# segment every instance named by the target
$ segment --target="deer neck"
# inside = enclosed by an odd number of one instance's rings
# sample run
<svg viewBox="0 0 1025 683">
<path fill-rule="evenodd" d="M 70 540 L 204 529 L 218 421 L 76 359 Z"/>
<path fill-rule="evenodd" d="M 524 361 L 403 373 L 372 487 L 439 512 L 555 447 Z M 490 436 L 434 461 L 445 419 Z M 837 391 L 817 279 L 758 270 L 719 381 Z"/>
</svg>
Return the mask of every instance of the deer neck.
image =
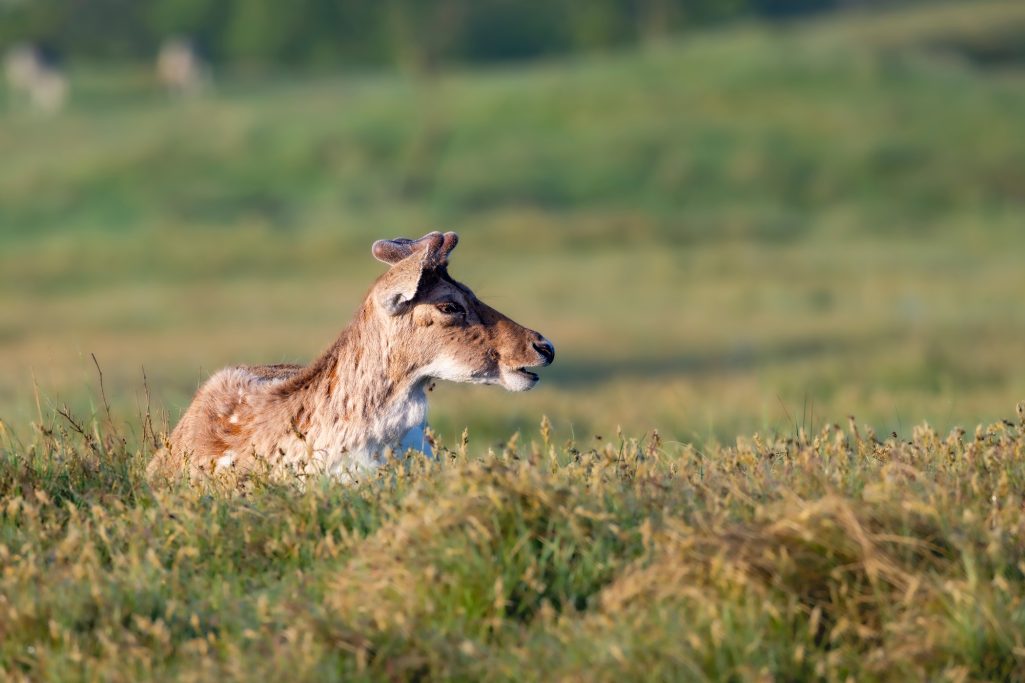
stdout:
<svg viewBox="0 0 1025 683">
<path fill-rule="evenodd" d="M 426 416 L 426 386 L 429 379 L 420 375 L 419 369 L 395 343 L 369 306 L 365 306 L 318 364 L 324 368 L 318 379 L 309 383 L 308 390 L 315 392 L 314 405 L 323 406 L 322 428 L 328 431 L 346 434 L 344 447 L 356 450 L 380 451 L 387 447 L 396 448 L 408 431 L 424 423 Z"/>
</svg>

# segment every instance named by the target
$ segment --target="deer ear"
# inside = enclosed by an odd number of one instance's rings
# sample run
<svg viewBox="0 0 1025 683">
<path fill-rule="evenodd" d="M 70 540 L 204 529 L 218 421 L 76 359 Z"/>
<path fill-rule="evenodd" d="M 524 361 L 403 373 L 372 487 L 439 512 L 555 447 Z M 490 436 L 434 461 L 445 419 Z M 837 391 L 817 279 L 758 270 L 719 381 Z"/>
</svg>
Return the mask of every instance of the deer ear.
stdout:
<svg viewBox="0 0 1025 683">
<path fill-rule="evenodd" d="M 390 315 L 398 315 L 416 296 L 427 273 L 433 271 L 446 262 L 447 254 L 454 246 L 454 242 L 447 237 L 455 233 L 443 235 L 439 232 L 432 232 L 417 240 L 402 238 L 391 240 L 380 240 L 374 243 L 372 250 L 374 257 L 393 266 L 380 280 L 375 292 L 377 303 Z"/>
<path fill-rule="evenodd" d="M 418 287 L 418 281 L 383 283 L 375 293 L 375 298 L 378 304 L 388 315 L 393 316 L 399 315 L 410 302 L 415 298 Z"/>
</svg>

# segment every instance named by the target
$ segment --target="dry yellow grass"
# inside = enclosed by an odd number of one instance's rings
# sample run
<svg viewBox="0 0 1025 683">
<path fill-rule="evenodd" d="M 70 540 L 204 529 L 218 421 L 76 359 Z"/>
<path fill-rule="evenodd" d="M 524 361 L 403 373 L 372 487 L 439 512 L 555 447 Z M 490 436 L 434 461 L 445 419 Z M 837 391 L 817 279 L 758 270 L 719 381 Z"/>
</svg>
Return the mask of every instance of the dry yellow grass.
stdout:
<svg viewBox="0 0 1025 683">
<path fill-rule="evenodd" d="M 461 444 L 441 448 L 437 462 L 410 455 L 362 486 L 312 485 L 303 490 L 250 478 L 242 496 L 226 488 L 149 490 L 140 478 L 146 452 L 136 452 L 105 425 L 62 421 L 38 431 L 32 444 L 22 444 L 4 426 L 0 457 L 0 672 L 11 680 L 246 680 L 287 676 L 292 680 L 413 679 L 533 680 L 1014 680 L 1025 676 L 1025 497 L 1025 408 L 1010 420 L 944 435 L 923 424 L 906 440 L 882 436 L 854 423 L 776 439 L 754 434 L 730 446 L 698 448 L 619 438 L 596 449 L 553 443 L 548 422 L 534 440 L 486 454 Z"/>
</svg>

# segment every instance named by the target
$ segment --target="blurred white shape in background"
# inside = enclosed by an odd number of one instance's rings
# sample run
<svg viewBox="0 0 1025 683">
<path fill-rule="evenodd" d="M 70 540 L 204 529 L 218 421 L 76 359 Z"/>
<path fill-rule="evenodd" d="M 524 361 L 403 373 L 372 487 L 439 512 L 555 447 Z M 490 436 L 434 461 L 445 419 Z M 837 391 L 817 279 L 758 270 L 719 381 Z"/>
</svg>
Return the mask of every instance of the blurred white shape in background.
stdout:
<svg viewBox="0 0 1025 683">
<path fill-rule="evenodd" d="M 161 47 L 156 62 L 157 79 L 170 95 L 177 97 L 196 97 L 208 88 L 211 80 L 209 67 L 199 54 L 190 40 L 179 37 L 166 39 Z"/>
<path fill-rule="evenodd" d="M 7 85 L 13 101 L 21 99 L 29 104 L 32 109 L 47 114 L 55 114 L 64 108 L 68 95 L 69 87 L 67 78 L 64 73 L 53 60 L 48 60 L 39 48 L 31 44 L 23 43 L 12 46 L 7 52 L 4 59 L 4 68 Z"/>
</svg>

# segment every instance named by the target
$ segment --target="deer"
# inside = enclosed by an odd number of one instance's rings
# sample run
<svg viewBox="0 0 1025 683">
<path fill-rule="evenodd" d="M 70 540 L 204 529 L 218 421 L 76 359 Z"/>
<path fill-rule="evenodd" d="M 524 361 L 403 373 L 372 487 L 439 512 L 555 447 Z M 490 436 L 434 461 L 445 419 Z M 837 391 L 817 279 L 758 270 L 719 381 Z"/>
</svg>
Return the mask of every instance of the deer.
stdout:
<svg viewBox="0 0 1025 683">
<path fill-rule="evenodd" d="M 206 90 L 211 81 L 209 68 L 192 42 L 183 38 L 170 38 L 163 43 L 156 60 L 156 75 L 159 82 L 172 97 L 187 98 L 197 96 Z"/>
<path fill-rule="evenodd" d="M 54 115 L 63 108 L 68 94 L 68 80 L 53 55 L 31 44 L 19 44 L 10 48 L 4 57 L 4 69 L 8 87 L 13 96 L 22 98 L 35 110 L 47 115 Z"/>
<path fill-rule="evenodd" d="M 556 356 L 553 344 L 540 333 L 520 325 L 480 300 L 469 288 L 448 275 L 449 256 L 459 241 L 457 233 L 433 231 L 418 239 L 400 238 L 373 242 L 372 256 L 390 267 L 375 280 L 352 319 L 329 348 L 308 365 L 286 364 L 229 367 L 216 372 L 200 387 L 175 428 L 146 468 L 151 482 L 179 477 L 193 483 L 229 471 L 242 475 L 258 471 L 303 480 L 322 474 L 346 484 L 365 480 L 391 458 L 410 449 L 433 455 L 426 433 L 427 391 L 436 380 L 497 385 L 515 393 L 532 389 L 541 379 L 532 369 L 550 365 Z"/>
</svg>

